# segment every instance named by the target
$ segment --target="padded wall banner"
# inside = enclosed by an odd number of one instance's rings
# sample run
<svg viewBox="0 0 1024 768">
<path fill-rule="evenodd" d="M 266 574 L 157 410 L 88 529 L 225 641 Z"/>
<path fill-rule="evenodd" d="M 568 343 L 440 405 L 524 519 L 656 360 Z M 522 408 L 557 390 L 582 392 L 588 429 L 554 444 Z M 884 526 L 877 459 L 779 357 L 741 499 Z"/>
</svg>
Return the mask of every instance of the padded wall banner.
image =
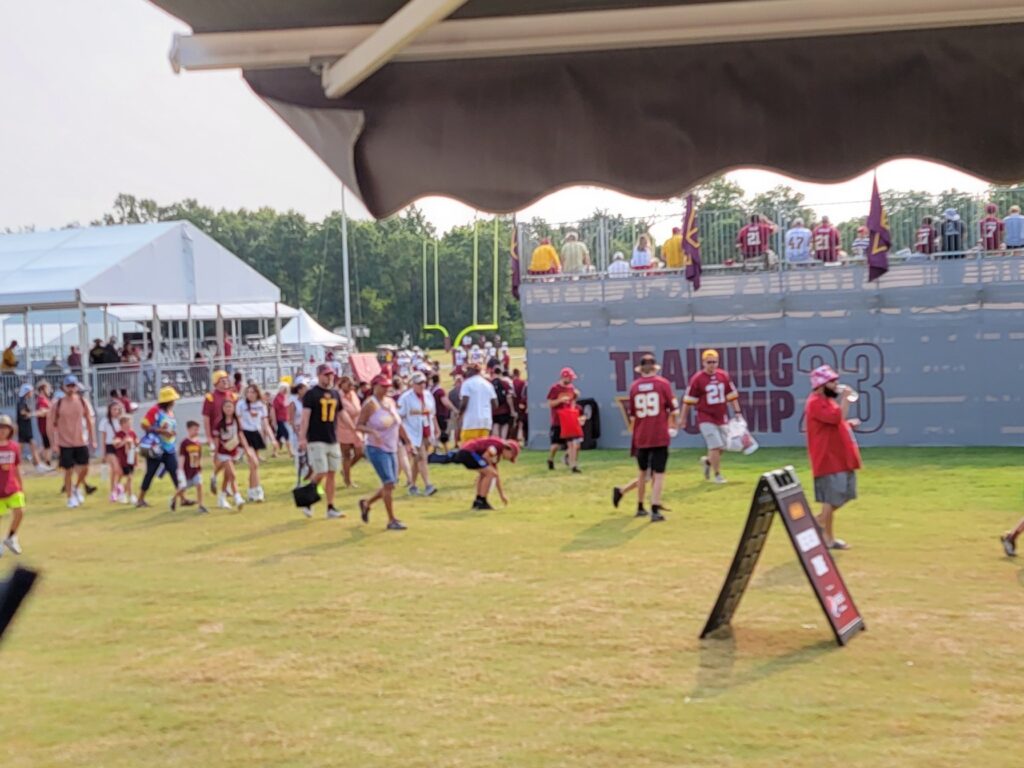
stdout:
<svg viewBox="0 0 1024 768">
<path fill-rule="evenodd" d="M 523 287 L 531 403 L 531 447 L 545 446 L 548 420 L 544 395 L 563 365 L 573 367 L 583 396 L 595 398 L 604 414 L 600 447 L 629 447 L 624 404 L 641 352 L 655 351 L 665 376 L 681 396 L 704 348 L 715 348 L 740 391 L 742 410 L 756 439 L 764 446 L 804 446 L 803 409 L 809 392 L 808 373 L 825 362 L 861 393 L 850 414 L 863 421 L 856 434 L 861 446 L 958 445 L 1023 445 L 1024 433 L 1024 258 L 1009 258 L 940 262 L 897 266 L 877 283 L 866 284 L 866 268 L 856 267 L 706 277 L 700 294 L 692 294 L 682 276 L 527 283 Z M 702 444 L 693 420 L 673 442 L 677 448 Z"/>
</svg>

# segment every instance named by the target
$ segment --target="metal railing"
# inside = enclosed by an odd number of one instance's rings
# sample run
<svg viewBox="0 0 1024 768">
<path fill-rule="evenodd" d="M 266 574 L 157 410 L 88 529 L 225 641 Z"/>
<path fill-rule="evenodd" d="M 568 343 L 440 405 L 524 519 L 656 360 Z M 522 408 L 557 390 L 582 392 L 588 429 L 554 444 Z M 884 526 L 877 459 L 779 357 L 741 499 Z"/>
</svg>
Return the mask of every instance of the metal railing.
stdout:
<svg viewBox="0 0 1024 768">
<path fill-rule="evenodd" d="M 263 389 L 274 389 L 282 375 L 294 375 L 305 368 L 302 353 L 294 351 L 281 351 L 280 364 L 276 355 L 250 355 L 207 361 L 161 360 L 158 366 L 150 361 L 141 363 L 100 365 L 92 366 L 85 372 L 64 367 L 45 369 L 41 372 L 0 374 L 0 409 L 9 410 L 16 406 L 19 388 L 26 383 L 36 387 L 40 381 L 47 381 L 54 391 L 59 390 L 66 375 L 73 373 L 84 379 L 84 384 L 90 391 L 93 402 L 105 402 L 110 392 L 124 393 L 131 401 L 140 402 L 155 399 L 160 386 L 172 386 L 184 397 L 197 397 L 210 390 L 212 371 L 222 369 L 232 374 L 236 371 L 242 372 L 244 382 L 254 381 Z"/>
</svg>

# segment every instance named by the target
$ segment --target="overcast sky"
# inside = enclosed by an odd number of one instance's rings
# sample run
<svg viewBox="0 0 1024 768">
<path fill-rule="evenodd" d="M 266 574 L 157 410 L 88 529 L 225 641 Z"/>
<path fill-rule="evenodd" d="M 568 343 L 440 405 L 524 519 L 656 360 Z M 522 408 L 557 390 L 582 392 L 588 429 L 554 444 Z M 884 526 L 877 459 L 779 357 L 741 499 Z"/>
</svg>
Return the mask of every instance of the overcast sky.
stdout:
<svg viewBox="0 0 1024 768">
<path fill-rule="evenodd" d="M 190 197 L 213 207 L 295 209 L 317 220 L 340 205 L 340 184 L 318 159 L 249 89 L 238 72 L 172 73 L 167 56 L 174 32 L 189 33 L 188 27 L 143 0 L 0 0 L 0 170 L 0 228 L 33 225 L 42 229 L 99 218 L 120 191 L 166 203 Z M 553 194 L 523 212 L 556 221 L 571 221 L 604 207 L 631 216 L 676 214 L 675 206 L 630 198 L 604 190 L 577 188 Z M 807 200 L 837 220 L 867 213 L 862 203 L 870 194 L 870 173 L 840 185 L 806 184 L 762 171 L 739 171 L 730 175 L 752 193 L 786 182 L 807 194 Z M 904 160 L 886 164 L 879 169 L 879 186 L 939 191 L 952 187 L 981 192 L 985 183 L 949 168 L 918 161 Z M 443 230 L 473 218 L 473 210 L 452 201 L 434 198 L 420 202 L 430 219 Z M 356 203 L 351 213 L 364 217 L 369 215 Z"/>
</svg>

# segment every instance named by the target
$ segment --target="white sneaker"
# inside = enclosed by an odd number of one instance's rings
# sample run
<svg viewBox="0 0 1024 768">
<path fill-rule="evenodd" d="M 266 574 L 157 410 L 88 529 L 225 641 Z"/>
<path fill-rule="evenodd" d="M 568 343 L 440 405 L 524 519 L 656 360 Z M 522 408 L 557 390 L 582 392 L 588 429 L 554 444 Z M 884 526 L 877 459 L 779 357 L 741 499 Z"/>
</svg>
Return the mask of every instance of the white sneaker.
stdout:
<svg viewBox="0 0 1024 768">
<path fill-rule="evenodd" d="M 328 507 L 326 514 L 327 519 L 339 519 L 344 517 L 344 513 L 336 508 Z"/>
<path fill-rule="evenodd" d="M 85 502 L 85 496 L 84 491 L 80 488 L 74 488 L 73 495 L 79 505 Z"/>
<path fill-rule="evenodd" d="M 716 474 L 714 479 L 714 483 L 719 484 L 723 484 L 727 483 L 727 481 L 722 475 L 718 474 Z"/>
<path fill-rule="evenodd" d="M 256 491 L 256 502 L 265 502 L 265 494 L 264 490 L 262 486 L 257 486 Z"/>
<path fill-rule="evenodd" d="M 72 509 L 76 508 L 80 506 L 80 502 L 78 499 L 77 495 L 73 494 L 72 496 L 68 498 L 66 504 L 67 508 Z"/>
<path fill-rule="evenodd" d="M 223 509 L 231 509 L 232 507 L 228 502 L 225 494 L 221 492 L 218 496 L 217 507 Z"/>
<path fill-rule="evenodd" d="M 18 556 L 23 552 L 16 534 L 12 534 L 3 540 L 3 547 L 0 547 L 0 552 L 2 552 L 2 548 L 5 547 Z"/>
<path fill-rule="evenodd" d="M 243 508 L 246 502 L 245 500 L 241 495 L 241 494 L 236 492 L 234 498 L 234 502 L 237 509 L 240 510 Z"/>
<path fill-rule="evenodd" d="M 247 491 L 247 501 L 252 502 L 257 501 L 257 493 L 255 488 L 249 488 Z"/>
<path fill-rule="evenodd" d="M 133 505 L 137 504 L 138 500 L 138 499 L 137 495 L 133 494 L 132 494 L 128 500 L 128 504 L 129 502 L 132 506 Z"/>
<path fill-rule="evenodd" d="M 300 510 L 306 518 L 312 518 L 313 512 L 310 507 L 301 507 Z"/>
<path fill-rule="evenodd" d="M 50 471 L 49 467 L 42 464 L 35 464 L 35 470 L 37 474 L 44 474 Z"/>
</svg>

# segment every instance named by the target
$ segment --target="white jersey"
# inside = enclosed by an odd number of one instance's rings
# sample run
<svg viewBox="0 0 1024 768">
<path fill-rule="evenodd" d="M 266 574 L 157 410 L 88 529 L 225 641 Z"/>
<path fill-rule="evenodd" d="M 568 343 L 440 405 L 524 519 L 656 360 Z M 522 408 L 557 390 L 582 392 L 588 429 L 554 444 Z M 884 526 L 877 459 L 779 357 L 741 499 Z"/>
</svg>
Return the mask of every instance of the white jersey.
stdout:
<svg viewBox="0 0 1024 768">
<path fill-rule="evenodd" d="M 812 238 L 812 234 L 810 230 L 805 227 L 795 227 L 788 230 L 785 235 L 786 253 L 786 259 L 790 262 L 805 262 L 810 260 L 810 249 Z"/>
<path fill-rule="evenodd" d="M 464 366 L 466 362 L 467 358 L 466 351 L 460 348 L 455 350 L 454 360 L 456 366 Z"/>
</svg>

